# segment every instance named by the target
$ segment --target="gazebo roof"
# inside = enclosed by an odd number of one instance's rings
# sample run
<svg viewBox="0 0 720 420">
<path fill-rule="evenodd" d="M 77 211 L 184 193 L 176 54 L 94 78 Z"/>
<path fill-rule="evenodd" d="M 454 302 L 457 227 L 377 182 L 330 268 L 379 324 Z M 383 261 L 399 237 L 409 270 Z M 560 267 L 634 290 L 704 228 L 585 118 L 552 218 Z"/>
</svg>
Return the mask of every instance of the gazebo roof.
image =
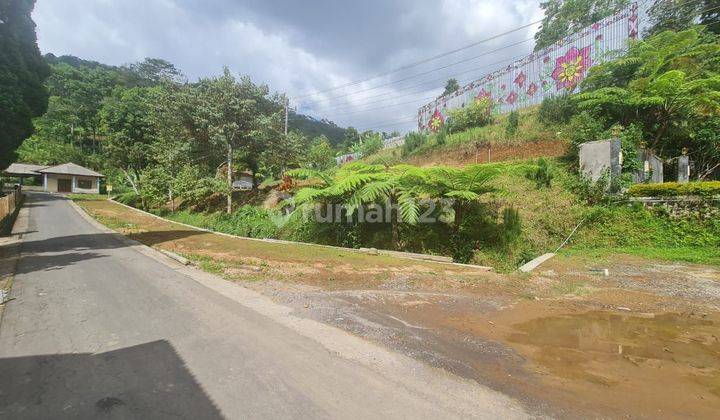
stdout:
<svg viewBox="0 0 720 420">
<path fill-rule="evenodd" d="M 40 165 L 20 163 L 12 163 L 8 168 L 3 171 L 5 174 L 15 176 L 37 176 L 41 175 L 38 171 L 47 167 L 47 165 Z"/>
</svg>

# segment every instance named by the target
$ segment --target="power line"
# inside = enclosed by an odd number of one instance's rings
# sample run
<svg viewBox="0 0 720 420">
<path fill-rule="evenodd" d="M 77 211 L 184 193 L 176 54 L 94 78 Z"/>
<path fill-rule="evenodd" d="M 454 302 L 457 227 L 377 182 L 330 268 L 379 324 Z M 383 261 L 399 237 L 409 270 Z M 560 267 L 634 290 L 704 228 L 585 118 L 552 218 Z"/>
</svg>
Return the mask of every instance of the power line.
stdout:
<svg viewBox="0 0 720 420">
<path fill-rule="evenodd" d="M 511 29 L 511 30 L 477 41 L 459 48 L 411 63 L 389 71 L 378 74 L 374 76 L 340 85 L 332 87 L 322 90 L 299 95 L 294 98 L 295 99 L 311 96 L 363 83 L 374 79 L 382 77 L 435 60 L 476 46 L 510 34 L 542 22 L 542 19 Z"/>
<path fill-rule="evenodd" d="M 422 76 L 457 65 L 477 59 L 521 44 L 533 40 L 533 38 L 529 38 L 524 40 L 503 46 L 476 56 L 471 57 L 458 61 L 420 73 L 400 79 L 388 82 L 368 88 L 359 90 L 342 95 L 318 100 L 314 103 L 349 97 L 361 93 L 373 90 L 405 81 Z"/>
</svg>

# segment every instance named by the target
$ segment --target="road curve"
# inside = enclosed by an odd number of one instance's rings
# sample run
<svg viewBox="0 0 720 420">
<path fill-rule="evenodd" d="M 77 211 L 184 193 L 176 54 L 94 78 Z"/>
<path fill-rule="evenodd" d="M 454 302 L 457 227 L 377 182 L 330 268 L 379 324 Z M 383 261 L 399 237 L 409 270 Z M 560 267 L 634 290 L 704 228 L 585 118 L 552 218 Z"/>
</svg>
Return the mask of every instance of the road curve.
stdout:
<svg viewBox="0 0 720 420">
<path fill-rule="evenodd" d="M 384 418 L 504 418 L 529 416 L 520 404 L 494 391 L 388 351 L 342 331 L 301 318 L 282 307 L 239 286 L 218 280 L 198 281 L 198 277 L 164 263 L 85 220 L 66 199 L 54 195 L 31 194 L 23 210 L 29 216 L 12 293 L 0 325 L 0 418 Z"/>
</svg>

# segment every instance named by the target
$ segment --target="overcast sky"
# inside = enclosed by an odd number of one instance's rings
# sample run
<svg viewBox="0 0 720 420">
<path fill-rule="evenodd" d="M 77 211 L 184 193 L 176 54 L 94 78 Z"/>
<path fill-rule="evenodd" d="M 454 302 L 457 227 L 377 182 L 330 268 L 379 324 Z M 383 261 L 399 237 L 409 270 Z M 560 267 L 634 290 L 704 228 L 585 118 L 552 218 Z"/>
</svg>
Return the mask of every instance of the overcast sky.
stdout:
<svg viewBox="0 0 720 420">
<path fill-rule="evenodd" d="M 455 76 L 462 82 L 480 77 L 485 73 L 502 67 L 532 50 L 534 28 L 527 28 L 449 56 L 345 88 L 313 95 L 308 94 L 370 77 L 495 35 L 539 19 L 541 15 L 537 0 L 310 0 L 302 1 L 240 0 L 38 0 L 34 13 L 41 52 L 59 55 L 68 54 L 113 65 L 131 63 L 149 57 L 163 58 L 175 64 L 191 79 L 219 74 L 225 64 L 236 74 L 249 74 L 256 83 L 267 83 L 273 91 L 286 92 L 300 112 L 319 118 L 328 118 L 340 125 L 383 131 L 412 129 L 416 124 L 408 122 L 422 105 L 440 93 L 447 77 Z M 478 57 L 457 65 L 450 64 L 470 57 Z"/>
</svg>

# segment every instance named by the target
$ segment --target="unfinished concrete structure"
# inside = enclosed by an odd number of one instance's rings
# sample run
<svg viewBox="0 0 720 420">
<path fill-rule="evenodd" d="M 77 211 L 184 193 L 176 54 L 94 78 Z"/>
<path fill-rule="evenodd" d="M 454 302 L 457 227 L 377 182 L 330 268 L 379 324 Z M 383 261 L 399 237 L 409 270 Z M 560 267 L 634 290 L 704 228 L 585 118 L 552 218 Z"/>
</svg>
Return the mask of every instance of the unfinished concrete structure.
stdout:
<svg viewBox="0 0 720 420">
<path fill-rule="evenodd" d="M 610 139 L 597 141 L 587 142 L 580 145 L 579 158 L 580 172 L 592 181 L 596 182 L 605 175 L 609 176 L 609 181 L 612 185 L 614 180 L 619 180 L 622 170 L 622 156 L 621 143 L 619 139 Z"/>
<path fill-rule="evenodd" d="M 643 148 L 638 149 L 637 155 L 640 165 L 640 169 L 633 174 L 633 180 L 637 183 L 661 183 L 664 181 L 663 166 L 663 161 L 650 150 Z"/>
</svg>

